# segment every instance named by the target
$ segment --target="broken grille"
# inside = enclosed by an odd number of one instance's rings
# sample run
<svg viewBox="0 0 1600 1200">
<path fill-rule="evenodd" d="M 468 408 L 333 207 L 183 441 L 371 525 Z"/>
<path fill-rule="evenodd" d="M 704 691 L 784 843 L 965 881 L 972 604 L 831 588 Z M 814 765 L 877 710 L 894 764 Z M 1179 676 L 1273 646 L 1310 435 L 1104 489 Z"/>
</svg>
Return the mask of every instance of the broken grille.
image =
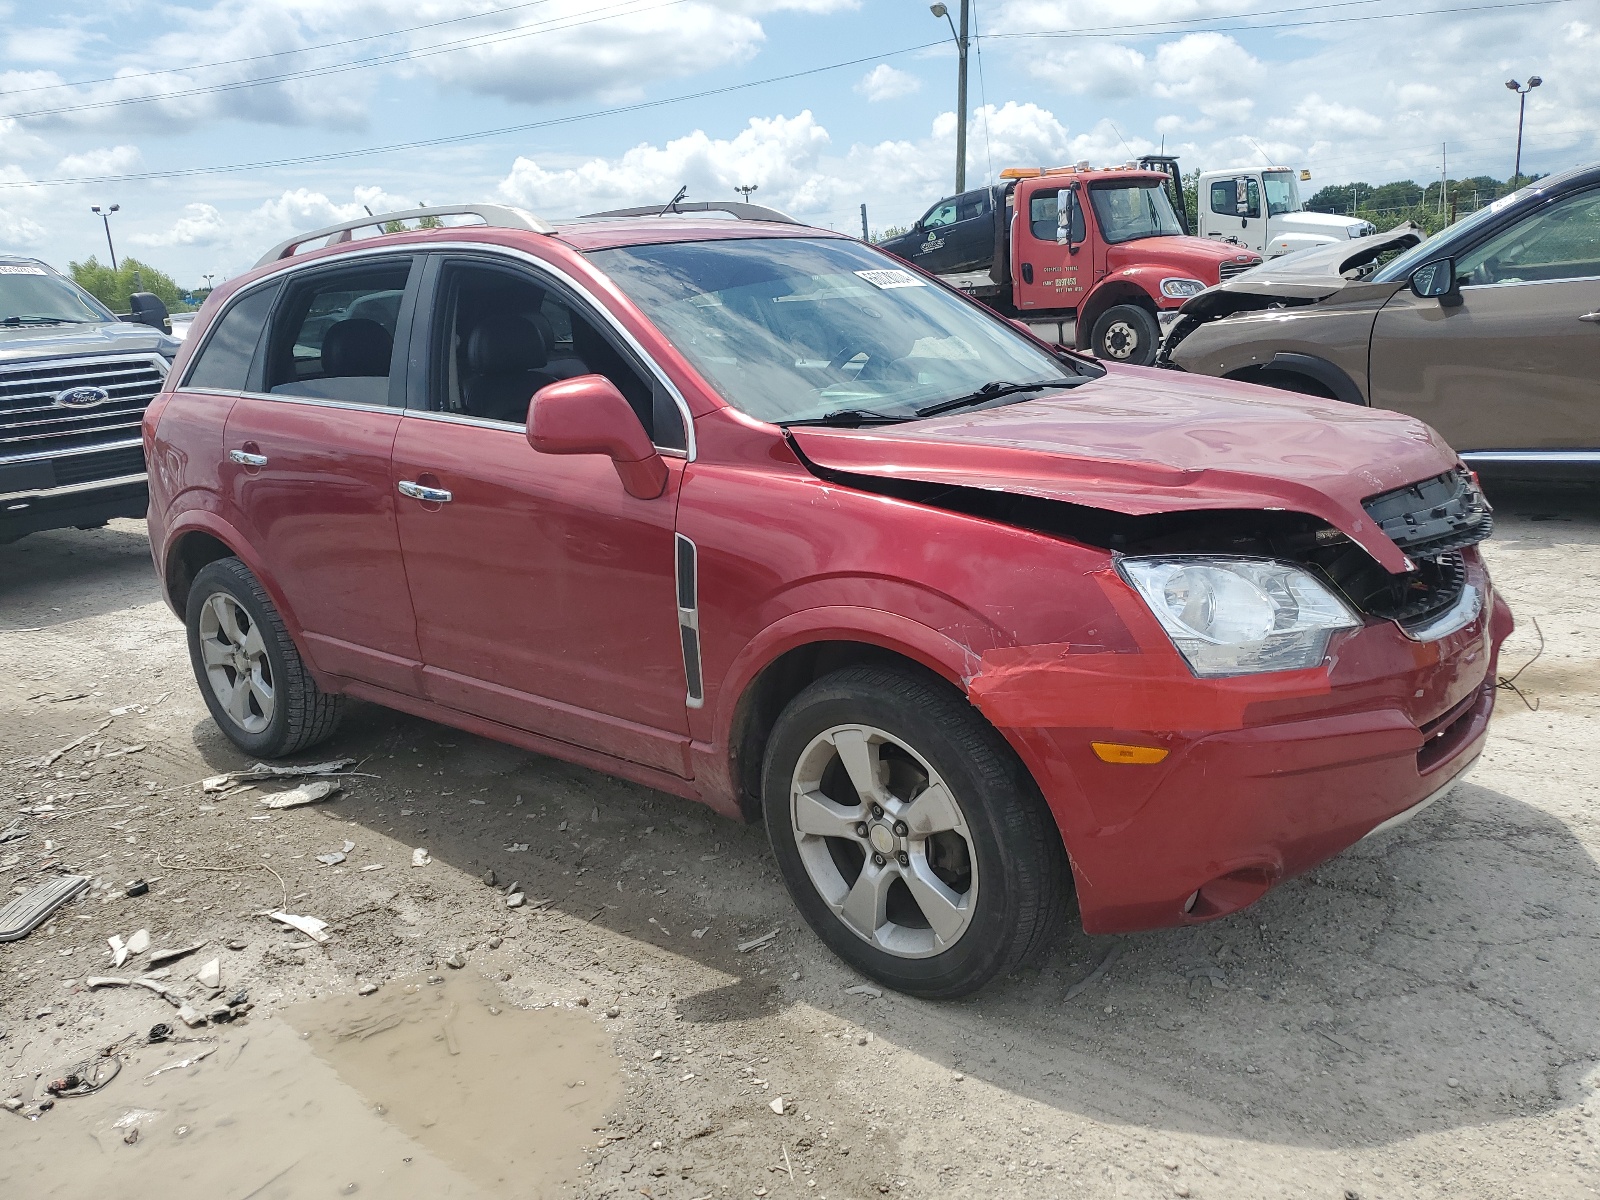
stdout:
<svg viewBox="0 0 1600 1200">
<path fill-rule="evenodd" d="M 0 367 L 0 459 L 48 456 L 101 447 L 138 438 L 144 410 L 162 385 L 168 364 L 159 354 L 130 357 L 99 357 Z M 74 408 L 58 405 L 54 399 L 63 392 L 80 388 L 97 388 L 106 392 L 109 399 L 91 408 Z"/>
</svg>

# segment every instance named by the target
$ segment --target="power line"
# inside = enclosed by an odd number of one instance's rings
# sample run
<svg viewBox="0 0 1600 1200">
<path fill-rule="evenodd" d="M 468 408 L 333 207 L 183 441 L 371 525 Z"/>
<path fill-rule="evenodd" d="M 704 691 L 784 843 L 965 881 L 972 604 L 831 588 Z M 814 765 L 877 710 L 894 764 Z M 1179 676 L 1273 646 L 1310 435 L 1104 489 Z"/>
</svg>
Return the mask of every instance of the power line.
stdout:
<svg viewBox="0 0 1600 1200">
<path fill-rule="evenodd" d="M 556 32 L 684 4 L 689 0 L 664 0 L 638 7 L 639 0 L 624 0 L 607 8 L 591 10 L 583 20 L 556 19 L 542 24 L 536 21 L 505 31 L 476 35 L 415 50 L 399 51 L 344 63 L 331 64 L 242 80 L 57 107 L 0 114 L 0 119 L 24 120 L 242 90 L 303 79 L 323 77 L 489 46 L 551 32 Z"/>
<path fill-rule="evenodd" d="M 892 58 L 944 45 L 944 41 L 934 41 L 891 51 L 756 80 L 578 114 L 471 132 L 352 150 L 328 152 L 247 163 L 107 175 L 24 181 L 0 182 L 0 190 L 32 187 L 133 182 L 232 173 L 333 161 L 493 138 L 644 110 L 731 93 Z"/>
<path fill-rule="evenodd" d="M 0 96 L 17 95 L 50 90 L 56 90 L 163 75 L 231 66 L 353 45 L 468 21 L 497 16 L 550 3 L 552 0 L 528 0 L 526 2 L 407 27 L 285 50 L 210 62 L 181 65 L 155 70 L 119 74 L 114 76 L 54 83 L 0 91 Z"/>
</svg>

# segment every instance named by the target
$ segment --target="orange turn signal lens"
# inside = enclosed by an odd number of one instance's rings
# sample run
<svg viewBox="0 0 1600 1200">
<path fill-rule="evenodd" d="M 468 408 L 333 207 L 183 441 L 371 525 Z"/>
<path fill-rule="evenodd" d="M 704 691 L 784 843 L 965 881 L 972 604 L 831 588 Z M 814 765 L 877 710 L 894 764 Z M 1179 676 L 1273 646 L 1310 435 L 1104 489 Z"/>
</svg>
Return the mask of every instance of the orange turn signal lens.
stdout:
<svg viewBox="0 0 1600 1200">
<path fill-rule="evenodd" d="M 1154 764 L 1163 761 L 1168 755 L 1168 750 L 1164 748 L 1095 741 L 1091 743 L 1093 750 L 1103 762 L 1118 764 Z"/>
</svg>

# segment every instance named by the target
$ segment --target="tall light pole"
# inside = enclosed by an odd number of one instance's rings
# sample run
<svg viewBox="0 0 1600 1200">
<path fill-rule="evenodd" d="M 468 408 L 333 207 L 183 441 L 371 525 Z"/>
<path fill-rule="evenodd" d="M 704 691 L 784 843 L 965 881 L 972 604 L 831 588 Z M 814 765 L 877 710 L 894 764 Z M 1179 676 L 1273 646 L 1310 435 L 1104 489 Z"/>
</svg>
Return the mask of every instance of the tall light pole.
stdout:
<svg viewBox="0 0 1600 1200">
<path fill-rule="evenodd" d="M 1543 83 L 1539 76 L 1531 76 L 1525 88 L 1519 81 L 1513 79 L 1506 82 L 1506 87 L 1519 95 L 1519 111 L 1516 156 L 1512 187 L 1515 188 L 1520 177 L 1520 156 L 1521 152 L 1526 98 L 1526 94 Z"/>
<path fill-rule="evenodd" d="M 735 185 L 733 190 L 743 195 L 745 202 L 749 202 L 751 194 L 759 188 L 759 185 Z"/>
<path fill-rule="evenodd" d="M 214 273 L 207 273 L 203 275 L 208 293 L 213 289 L 212 281 L 214 278 Z"/>
<path fill-rule="evenodd" d="M 114 204 L 103 210 L 100 205 L 91 206 L 91 212 L 101 216 L 104 225 L 113 272 L 118 270 L 117 262 L 109 228 L 109 215 L 120 210 L 120 205 Z"/>
<path fill-rule="evenodd" d="M 969 0 L 961 0 L 959 33 L 945 3 L 936 3 L 930 6 L 930 11 L 936 18 L 943 17 L 949 24 L 958 49 L 958 98 L 955 187 L 957 193 L 965 192 L 966 152 L 968 115 L 967 111 L 969 28 Z"/>
</svg>

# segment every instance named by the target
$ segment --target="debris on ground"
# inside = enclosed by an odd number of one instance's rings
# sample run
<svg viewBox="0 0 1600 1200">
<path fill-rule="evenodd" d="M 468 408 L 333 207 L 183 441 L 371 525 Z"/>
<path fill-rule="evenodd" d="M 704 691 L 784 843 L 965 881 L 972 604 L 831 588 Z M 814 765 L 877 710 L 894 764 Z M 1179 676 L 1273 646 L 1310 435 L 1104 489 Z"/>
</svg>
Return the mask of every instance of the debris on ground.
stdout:
<svg viewBox="0 0 1600 1200">
<path fill-rule="evenodd" d="M 335 866 L 345 862 L 349 853 L 355 849 L 356 842 L 346 839 L 343 844 L 342 850 L 316 856 L 317 861 L 329 866 Z"/>
<path fill-rule="evenodd" d="M 412 850 L 411 866 L 416 867 L 422 867 L 431 863 L 431 856 L 427 850 L 419 847 Z"/>
<path fill-rule="evenodd" d="M 773 1099 L 768 1106 L 776 1115 L 783 1115 L 785 1111 L 785 1099 L 780 1096 Z"/>
<path fill-rule="evenodd" d="M 166 1072 L 186 1068 L 197 1064 L 215 1052 L 218 1047 L 212 1046 L 190 1057 L 162 1066 L 151 1072 L 146 1077 L 147 1079 L 154 1078 Z"/>
<path fill-rule="evenodd" d="M 201 966 L 196 975 L 196 981 L 203 987 L 210 989 L 216 989 L 220 987 L 220 959 L 213 958 Z"/>
<path fill-rule="evenodd" d="M 297 930 L 318 943 L 326 943 L 330 937 L 324 932 L 328 923 L 312 916 L 297 915 L 281 912 L 267 913 L 270 918 Z"/>
<path fill-rule="evenodd" d="M 774 941 L 780 933 L 780 929 L 775 929 L 770 932 L 754 939 L 738 944 L 737 948 L 739 953 L 747 953 L 765 946 Z"/>
<path fill-rule="evenodd" d="M 265 797 L 260 802 L 261 806 L 271 809 L 287 809 L 317 802 L 335 794 L 341 790 L 342 784 L 336 780 L 321 780 L 298 785 L 291 789 Z"/>
<path fill-rule="evenodd" d="M 158 967 L 185 957 L 201 949 L 206 944 L 202 941 L 179 947 L 153 951 L 149 955 L 149 962 L 152 967 Z"/>
<path fill-rule="evenodd" d="M 860 995 L 875 999 L 882 998 L 883 993 L 882 989 L 864 983 L 850 986 L 843 989 L 847 995 Z"/>
<path fill-rule="evenodd" d="M 267 779 L 327 775 L 333 775 L 346 771 L 356 763 L 355 758 L 341 758 L 320 763 L 298 766 L 270 765 L 258 762 L 249 768 L 207 778 L 201 781 L 202 790 L 209 793 L 222 792 L 240 783 Z"/>
<path fill-rule="evenodd" d="M 134 898 L 145 895 L 149 892 L 149 885 L 145 880 L 139 879 L 130 882 L 127 887 L 125 893 L 127 897 Z"/>
<path fill-rule="evenodd" d="M 1063 1000 L 1071 1000 L 1084 991 L 1109 971 L 1111 967 L 1126 949 L 1128 943 L 1124 940 L 1117 940 L 1110 948 L 1091 972 L 1076 983 L 1069 987 L 1063 996 Z"/>
<path fill-rule="evenodd" d="M 22 939 L 45 922 L 54 913 L 89 887 L 90 877 L 82 875 L 61 875 L 34 886 L 0 909 L 0 943 Z"/>
</svg>

